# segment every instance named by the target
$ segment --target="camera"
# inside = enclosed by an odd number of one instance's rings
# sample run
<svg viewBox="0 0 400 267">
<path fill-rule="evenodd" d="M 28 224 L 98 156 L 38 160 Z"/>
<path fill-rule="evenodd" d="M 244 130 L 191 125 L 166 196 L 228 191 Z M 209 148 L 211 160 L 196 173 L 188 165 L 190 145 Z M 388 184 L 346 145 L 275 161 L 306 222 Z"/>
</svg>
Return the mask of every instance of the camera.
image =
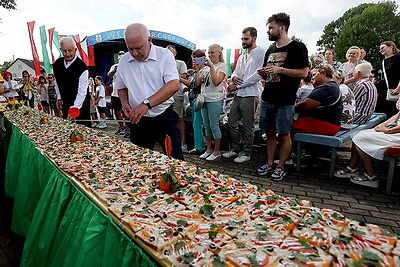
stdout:
<svg viewBox="0 0 400 267">
<path fill-rule="evenodd" d="M 204 57 L 198 57 L 196 58 L 195 59 L 195 64 L 204 64 L 205 62 L 205 61 Z"/>
</svg>

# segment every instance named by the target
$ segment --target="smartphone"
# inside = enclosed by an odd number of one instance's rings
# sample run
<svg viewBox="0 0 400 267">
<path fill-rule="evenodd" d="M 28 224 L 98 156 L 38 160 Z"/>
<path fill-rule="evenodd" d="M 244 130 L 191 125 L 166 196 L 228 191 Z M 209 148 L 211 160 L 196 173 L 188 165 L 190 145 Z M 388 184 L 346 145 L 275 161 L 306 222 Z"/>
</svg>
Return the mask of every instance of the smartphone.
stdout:
<svg viewBox="0 0 400 267">
<path fill-rule="evenodd" d="M 204 64 L 205 62 L 204 57 L 199 57 L 195 58 L 195 64 Z"/>
</svg>

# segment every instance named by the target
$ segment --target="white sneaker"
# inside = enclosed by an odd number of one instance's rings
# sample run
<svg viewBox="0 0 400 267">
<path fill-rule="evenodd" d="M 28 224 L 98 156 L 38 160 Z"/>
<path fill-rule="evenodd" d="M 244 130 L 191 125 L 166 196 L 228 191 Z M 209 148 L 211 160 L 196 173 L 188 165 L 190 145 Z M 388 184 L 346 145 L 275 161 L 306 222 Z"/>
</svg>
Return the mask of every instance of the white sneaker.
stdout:
<svg viewBox="0 0 400 267">
<path fill-rule="evenodd" d="M 204 159 L 205 159 L 211 155 L 213 153 L 210 153 L 206 151 L 207 152 L 205 152 L 199 156 L 199 158 Z"/>
<path fill-rule="evenodd" d="M 238 157 L 238 153 L 237 153 L 232 150 L 233 151 L 226 152 L 221 155 L 225 158 L 227 158 Z"/>
<path fill-rule="evenodd" d="M 208 161 L 213 161 L 219 158 L 220 158 L 221 154 L 217 155 L 212 154 L 205 159 Z"/>
<path fill-rule="evenodd" d="M 292 159 L 290 159 L 286 161 L 285 164 L 286 165 L 294 165 L 294 163 Z M 279 160 L 274 160 L 274 164 L 278 165 L 279 164 Z"/>
<path fill-rule="evenodd" d="M 250 156 L 248 156 L 243 154 L 241 155 L 240 155 L 234 159 L 234 162 L 238 163 L 242 163 L 250 160 Z"/>
<path fill-rule="evenodd" d="M 107 126 L 105 122 L 101 122 L 100 124 L 99 122 L 98 128 L 101 129 L 107 128 Z"/>
</svg>

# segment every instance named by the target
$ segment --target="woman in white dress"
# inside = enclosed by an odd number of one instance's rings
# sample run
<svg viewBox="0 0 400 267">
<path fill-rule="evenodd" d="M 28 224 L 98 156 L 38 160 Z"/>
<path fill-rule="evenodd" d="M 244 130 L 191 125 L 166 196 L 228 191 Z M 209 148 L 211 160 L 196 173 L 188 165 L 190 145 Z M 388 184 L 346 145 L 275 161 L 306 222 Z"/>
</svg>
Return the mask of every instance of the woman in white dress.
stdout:
<svg viewBox="0 0 400 267">
<path fill-rule="evenodd" d="M 350 181 L 356 184 L 377 188 L 378 186 L 378 180 L 373 167 L 373 159 L 383 160 L 385 149 L 391 146 L 400 145 L 400 123 L 396 123 L 400 116 L 400 111 L 399 113 L 393 116 L 373 129 L 363 130 L 352 136 L 352 140 L 355 147 L 355 152 L 352 151 L 350 162 L 345 169 L 337 171 L 335 175 L 336 177 L 345 178 L 350 178 Z M 365 170 L 362 174 L 357 171 L 358 164 L 361 161 Z M 398 111 L 400 108 L 400 99 L 396 104 Z"/>
</svg>

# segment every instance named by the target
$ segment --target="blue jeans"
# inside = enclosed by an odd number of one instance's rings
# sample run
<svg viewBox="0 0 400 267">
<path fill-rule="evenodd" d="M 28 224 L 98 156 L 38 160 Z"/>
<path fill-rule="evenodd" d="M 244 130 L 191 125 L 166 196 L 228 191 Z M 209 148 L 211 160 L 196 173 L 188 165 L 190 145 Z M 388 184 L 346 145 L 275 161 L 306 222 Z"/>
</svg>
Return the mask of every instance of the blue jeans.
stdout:
<svg viewBox="0 0 400 267">
<path fill-rule="evenodd" d="M 205 128 L 206 136 L 210 137 L 210 136 L 216 139 L 218 139 L 222 137 L 221 132 L 219 125 L 220 113 L 221 115 L 223 105 L 223 101 L 221 100 L 222 101 L 212 102 L 205 102 L 203 107 L 201 110 L 201 114 L 203 119 L 203 123 Z"/>
<path fill-rule="evenodd" d="M 192 122 L 194 138 L 194 145 L 195 149 L 200 150 L 202 150 L 205 144 L 203 133 L 203 121 L 201 111 L 199 110 L 196 111 L 196 109 L 194 106 L 194 101 L 191 101 L 190 103 L 192 111 Z"/>
<path fill-rule="evenodd" d="M 260 112 L 260 128 L 268 131 L 270 130 L 274 130 L 280 134 L 285 134 L 290 133 L 293 120 L 294 112 L 294 105 L 280 106 L 276 106 L 265 101 L 261 101 Z"/>
</svg>

